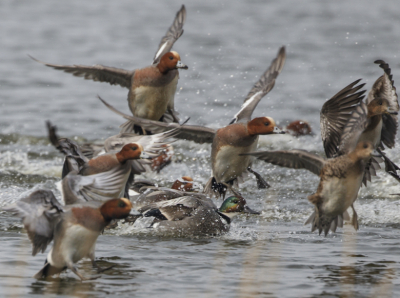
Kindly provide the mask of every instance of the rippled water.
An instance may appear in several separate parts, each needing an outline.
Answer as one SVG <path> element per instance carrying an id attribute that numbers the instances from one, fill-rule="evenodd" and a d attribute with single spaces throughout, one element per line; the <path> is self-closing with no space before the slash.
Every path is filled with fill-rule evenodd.
<path id="1" fill-rule="evenodd" d="M 31 277 L 41 266 L 46 256 L 31 257 L 29 240 L 19 221 L 0 211 L 0 296 L 30 296 L 38 294 L 51 294 L 101 297 L 110 294 L 125 296 L 202 297 L 256 297 L 395 297 L 400 294 L 399 265 L 400 200 L 390 194 L 400 192 L 399 185 L 381 171 L 372 185 L 361 190 L 356 206 L 362 226 L 357 233 L 349 226 L 325 237 L 312 233 L 303 224 L 312 209 L 306 198 L 317 189 L 318 178 L 309 172 L 284 169 L 258 163 L 254 166 L 273 186 L 267 190 L 257 190 L 255 180 L 246 181 L 242 190 L 251 207 L 263 211 L 261 216 L 235 218 L 230 232 L 222 237 L 207 239 L 164 238 L 125 226 L 99 237 L 96 254 L 102 265 L 114 264 L 118 265 L 96 280 L 82 283 L 70 272 L 50 281 L 37 281 Z M 284 136 L 264 136 L 259 144 L 262 149 L 279 149 L 302 148 L 323 154 L 319 133 L 319 110 L 325 100 L 354 80 L 363 78 L 369 88 L 382 71 L 372 62 L 380 58 L 390 63 L 396 84 L 400 80 L 399 50 L 400 7 L 396 1 L 221 1 L 187 1 L 188 14 L 184 34 L 174 46 L 190 69 L 181 72 L 176 102 L 181 118 L 191 117 L 190 123 L 219 127 L 227 124 L 239 109 L 245 95 L 276 54 L 280 45 L 287 45 L 287 62 L 272 92 L 261 101 L 254 116 L 269 115 L 283 126 L 290 120 L 301 119 L 309 121 L 317 135 L 300 139 Z M 131 69 L 150 64 L 159 42 L 180 6 L 180 1 L 70 1 L 5 1 L 0 2 L 0 107 L 0 208 L 39 188 L 51 189 L 59 196 L 55 183 L 60 180 L 62 157 L 47 141 L 44 121 L 48 119 L 58 126 L 60 135 L 75 138 L 78 142 L 100 140 L 117 133 L 121 119 L 103 106 L 96 98 L 97 93 L 120 109 L 127 112 L 126 89 L 92 82 L 44 67 L 28 58 L 27 54 L 50 63 L 69 64 L 101 64 Z M 169 185 L 174 179 L 185 174 L 205 183 L 210 173 L 209 146 L 180 141 L 175 144 L 175 162 L 158 174 L 147 174 L 163 185 Z M 89 261 L 83 261 L 78 266 L 86 275 L 94 274 Z M 398 147 L 387 154 L 396 162 L 400 162 L 399 151 Z"/>

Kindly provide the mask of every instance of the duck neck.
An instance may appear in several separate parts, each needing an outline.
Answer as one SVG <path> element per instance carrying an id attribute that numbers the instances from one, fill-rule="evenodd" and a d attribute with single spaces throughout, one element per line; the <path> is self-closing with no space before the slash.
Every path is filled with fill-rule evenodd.
<path id="1" fill-rule="evenodd" d="M 165 60 L 161 60 L 158 64 L 157 67 L 160 72 L 160 73 L 164 74 L 168 73 L 171 69 L 168 66 L 164 61 Z"/>
<path id="2" fill-rule="evenodd" d="M 368 117 L 369 123 L 365 130 L 363 131 L 366 132 L 371 131 L 375 129 L 382 119 L 382 115 L 381 114 L 377 115 L 372 115 L 371 117 L 368 113 Z"/>
<path id="3" fill-rule="evenodd" d="M 126 162 L 126 158 L 124 156 L 121 152 L 117 152 L 119 153 L 116 153 L 116 157 L 118 161 L 120 164 L 124 164 Z"/>
<path id="4" fill-rule="evenodd" d="M 218 214 L 224 219 L 225 219 L 228 224 L 232 223 L 231 222 L 231 217 L 229 217 L 227 213 L 222 213 L 224 212 L 217 211 Z"/>

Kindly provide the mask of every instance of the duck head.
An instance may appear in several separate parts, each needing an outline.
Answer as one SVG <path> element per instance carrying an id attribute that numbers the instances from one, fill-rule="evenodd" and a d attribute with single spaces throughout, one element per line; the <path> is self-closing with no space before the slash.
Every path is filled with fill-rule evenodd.
<path id="1" fill-rule="evenodd" d="M 298 136 L 305 135 L 313 135 L 312 129 L 311 128 L 307 121 L 296 120 L 296 121 L 291 122 L 286 128 L 290 134 L 296 137 Z"/>
<path id="2" fill-rule="evenodd" d="M 247 123 L 247 128 L 249 135 L 257 135 L 276 134 L 282 134 L 286 133 L 282 131 L 276 126 L 274 119 L 270 117 L 259 117 L 253 119 Z"/>
<path id="3" fill-rule="evenodd" d="M 182 69 L 188 69 L 188 66 L 182 63 L 181 60 L 180 56 L 177 52 L 173 51 L 172 51 L 165 54 L 161 57 L 160 61 L 157 66 L 157 67 L 161 73 L 165 74 L 169 71 L 175 69 L 181 68 Z"/>
<path id="4" fill-rule="evenodd" d="M 113 219 L 119 219 L 126 218 L 130 213 L 132 206 L 131 202 L 127 199 L 126 198 L 122 198 L 120 199 L 113 199 L 109 200 L 103 204 L 100 208 L 100 211 L 104 218 L 106 222 L 110 221 Z"/>
<path id="5" fill-rule="evenodd" d="M 236 215 L 240 213 L 260 214 L 260 212 L 255 211 L 249 208 L 246 201 L 243 197 L 237 196 L 231 196 L 226 199 L 222 204 L 218 211 L 226 216 L 230 217 L 231 218 Z"/>
<path id="6" fill-rule="evenodd" d="M 397 115 L 398 113 L 397 111 L 392 109 L 388 100 L 384 98 L 378 98 L 380 97 L 373 99 L 368 105 L 368 117 L 371 117 L 377 115 L 388 114 Z"/>
<path id="7" fill-rule="evenodd" d="M 130 143 L 123 146 L 120 152 L 116 153 L 117 158 L 120 163 L 123 163 L 128 160 L 137 159 L 150 159 L 150 157 L 145 153 L 143 148 L 142 145 L 135 143 Z"/>
<path id="8" fill-rule="evenodd" d="M 372 143 L 368 141 L 362 141 L 358 143 L 355 149 L 352 153 L 357 159 L 366 160 L 370 159 L 372 155 L 373 156 L 377 156 L 374 152 L 374 147 Z"/>
<path id="9" fill-rule="evenodd" d="M 199 183 L 195 182 L 194 182 L 192 178 L 188 176 L 183 176 L 175 181 L 173 184 L 171 188 L 177 190 L 183 191 L 190 192 L 197 190 L 201 190 L 201 187 Z"/>

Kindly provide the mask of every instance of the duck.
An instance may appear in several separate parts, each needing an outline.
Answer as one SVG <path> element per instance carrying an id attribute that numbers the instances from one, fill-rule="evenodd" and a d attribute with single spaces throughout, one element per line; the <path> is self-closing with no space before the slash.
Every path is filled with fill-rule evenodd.
<path id="1" fill-rule="evenodd" d="M 314 135 L 314 134 L 310 125 L 307 121 L 301 120 L 297 120 L 290 122 L 286 127 L 285 132 L 295 137 L 303 136 L 308 135 Z"/>
<path id="2" fill-rule="evenodd" d="M 83 155 L 90 159 L 103 154 L 121 149 L 125 145 L 129 143 L 139 143 L 146 147 L 147 152 L 151 149 L 152 153 L 148 165 L 148 170 L 159 173 L 164 168 L 171 163 L 174 155 L 174 149 L 170 142 L 165 141 L 169 138 L 172 138 L 176 131 L 172 130 L 164 133 L 145 135 L 138 135 L 135 133 L 121 133 L 107 138 L 103 144 L 95 143 L 85 143 L 79 146 Z"/>
<path id="3" fill-rule="evenodd" d="M 189 176 L 182 176 L 174 181 L 172 184 L 170 189 L 178 190 L 181 191 L 190 192 L 195 191 L 201 188 L 201 184 L 198 182 L 193 180 L 193 178 Z M 130 190 L 136 194 L 142 193 L 147 190 L 150 189 L 157 189 L 157 190 L 161 189 L 165 189 L 165 187 L 157 187 L 155 183 L 148 179 L 136 179 L 132 184 L 130 188 Z"/>
<path id="4" fill-rule="evenodd" d="M 130 199 L 132 203 L 133 208 L 137 210 L 145 206 L 150 204 L 169 200 L 188 195 L 190 196 L 194 196 L 200 199 L 204 200 L 208 199 L 206 195 L 198 192 L 202 189 L 201 184 L 195 181 L 189 176 L 183 176 L 175 180 L 170 188 L 166 187 L 161 187 L 157 186 L 151 181 L 147 179 L 138 179 L 133 182 L 129 190 Z"/>
<path id="5" fill-rule="evenodd" d="M 239 156 L 239 154 L 253 151 L 257 147 L 259 135 L 285 133 L 278 129 L 274 120 L 272 117 L 258 117 L 251 120 L 251 116 L 258 103 L 274 86 L 275 80 L 283 68 L 286 57 L 285 47 L 281 47 L 276 57 L 268 68 L 247 95 L 241 108 L 228 125 L 217 130 L 208 127 L 192 125 L 181 125 L 179 131 L 174 137 L 178 139 L 184 139 L 193 141 L 199 143 L 212 143 L 211 154 L 212 172 L 210 178 L 206 184 L 204 190 L 208 195 L 225 197 L 226 191 L 228 190 L 237 195 L 241 194 L 232 187 L 238 185 L 238 180 L 242 179 L 242 176 L 250 172 L 256 177 L 258 188 L 266 188 L 270 186 L 262 177 L 259 173 L 255 172 L 251 167 L 253 159 L 249 156 Z M 178 123 L 168 123 L 158 122 L 128 115 L 119 111 L 99 97 L 100 100 L 110 109 L 129 121 L 123 125 L 123 132 L 126 127 L 134 125 L 139 125 L 148 129 L 155 126 L 166 131 L 178 127 Z"/>
<path id="6" fill-rule="evenodd" d="M 346 134 L 353 144 L 351 146 L 360 141 L 367 141 L 371 142 L 385 162 L 385 170 L 392 176 L 400 182 L 400 178 L 396 173 L 400 168 L 395 164 L 382 152 L 386 148 L 394 148 L 398 122 L 397 118 L 399 107 L 396 90 L 389 65 L 382 60 L 374 61 L 384 70 L 384 74 L 376 80 L 368 94 L 366 102 L 367 110 L 367 118 L 364 119 L 364 123 L 360 123 L 357 118 L 353 124 L 364 126 L 363 130 L 354 130 L 355 134 Z M 339 156 L 345 154 L 346 148 L 339 147 L 344 132 L 344 128 L 348 123 L 351 112 L 361 103 L 364 98 L 364 91 L 356 92 L 366 84 L 357 85 L 361 79 L 359 79 L 349 85 L 337 94 L 346 94 L 347 97 L 339 96 L 335 96 L 326 102 L 321 109 L 320 124 L 321 122 L 321 135 L 323 140 L 325 152 L 328 157 Z M 380 168 L 379 163 L 381 159 L 372 158 L 366 168 L 366 172 L 363 183 L 367 186 L 367 181 L 371 181 L 371 176 L 376 176 L 376 170 Z M 351 124 L 347 126 L 351 130 Z"/>
<path id="7" fill-rule="evenodd" d="M 217 236 L 227 233 L 229 231 L 231 220 L 235 215 L 246 213 L 251 214 L 260 214 L 260 212 L 255 211 L 248 207 L 245 199 L 240 196 L 230 196 L 223 202 L 220 208 L 217 208 L 211 199 L 204 196 L 204 198 L 188 195 L 165 201 L 162 201 L 150 204 L 139 209 L 140 214 L 139 219 L 150 219 L 150 223 L 146 221 L 147 227 L 151 228 L 155 231 L 164 235 L 172 235 L 181 237 L 188 236 L 194 237 Z"/>
<path id="8" fill-rule="evenodd" d="M 160 43 L 151 65 L 143 68 L 130 71 L 122 69 L 100 65 L 89 66 L 81 65 L 60 65 L 43 62 L 31 56 L 32 59 L 46 66 L 72 74 L 78 77 L 83 77 L 95 81 L 106 82 L 112 85 L 119 85 L 129 89 L 128 98 L 129 107 L 133 115 L 139 117 L 158 121 L 172 118 L 172 121 L 178 122 L 177 114 L 174 109 L 174 99 L 179 77 L 179 73 L 178 69 L 188 69 L 188 66 L 182 63 L 179 53 L 175 51 L 170 51 L 176 41 L 183 33 L 183 28 L 186 18 L 186 10 L 183 4 L 181 8 L 177 13 L 173 23 Z M 135 125 L 136 134 L 146 134 L 146 131 Z"/>
<path id="9" fill-rule="evenodd" d="M 314 205 L 315 209 L 314 213 L 308 219 L 305 224 L 311 223 L 312 227 L 312 232 L 318 228 L 319 234 L 323 231 L 326 237 L 330 229 L 334 233 L 337 227 L 343 227 L 343 220 L 349 220 L 347 209 L 352 206 L 353 212 L 352 226 L 358 231 L 358 217 L 353 204 L 357 198 L 362 182 L 366 165 L 374 150 L 373 146 L 371 142 L 362 141 L 358 143 L 355 149 L 348 154 L 326 160 L 315 154 L 302 150 L 297 149 L 284 151 L 261 151 L 248 154 L 253 156 L 268 163 L 285 167 L 297 169 L 306 169 L 319 176 L 320 180 L 316 193 L 309 196 L 308 200 Z"/>
<path id="10" fill-rule="evenodd" d="M 53 145 L 66 156 L 63 168 L 61 187 L 63 197 L 65 204 L 72 204 L 78 201 L 84 202 L 93 200 L 104 201 L 114 197 L 122 197 L 126 194 L 129 197 L 128 189 L 134 178 L 134 174 L 139 174 L 146 170 L 137 160 L 142 159 L 149 159 L 150 155 L 146 153 L 141 143 L 130 143 L 123 145 L 120 150 L 107 153 L 100 155 L 89 160 L 81 152 L 79 146 L 69 139 L 59 139 L 56 133 L 56 127 L 49 122 L 47 122 L 49 137 Z M 162 140 L 164 136 L 144 136 L 153 140 Z M 146 145 L 151 153 L 151 146 L 156 147 L 158 143 L 148 142 Z"/>
<path id="11" fill-rule="evenodd" d="M 32 244 L 32 255 L 34 256 L 39 252 L 44 253 L 48 245 L 53 241 L 53 246 L 47 255 L 45 264 L 41 270 L 33 276 L 34 278 L 40 279 L 60 273 L 67 269 L 71 270 L 74 273 L 83 281 L 93 279 L 83 276 L 78 270 L 75 264 L 83 258 L 89 258 L 92 262 L 93 266 L 98 269 L 98 272 L 102 272 L 110 268 L 101 268 L 96 264 L 95 257 L 95 245 L 98 237 L 103 231 L 106 226 L 114 219 L 122 219 L 128 216 L 131 210 L 132 204 L 128 199 L 124 198 L 113 199 L 94 205 L 82 204 L 67 206 L 62 206 L 55 197 L 52 191 L 48 190 L 36 190 L 27 197 L 22 199 L 11 205 L 3 208 L 6 211 L 16 213 L 22 220 L 24 227 L 27 231 L 30 240 Z"/>

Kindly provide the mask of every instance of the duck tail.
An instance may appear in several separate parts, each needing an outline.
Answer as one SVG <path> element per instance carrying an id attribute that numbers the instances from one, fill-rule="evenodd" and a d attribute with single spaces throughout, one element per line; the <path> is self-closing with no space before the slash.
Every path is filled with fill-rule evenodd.
<path id="1" fill-rule="evenodd" d="M 46 260 L 45 264 L 42 269 L 33 276 L 34 278 L 39 279 L 45 278 L 52 275 L 60 273 L 65 270 L 67 269 L 67 267 L 59 268 L 53 266 Z"/>
<path id="2" fill-rule="evenodd" d="M 342 227 L 343 225 L 343 218 L 346 217 L 344 214 L 335 217 L 327 216 L 328 215 L 321 213 L 316 207 L 315 210 L 310 216 L 305 223 L 305 225 L 311 223 L 311 232 L 314 232 L 318 227 L 319 234 L 321 234 L 323 230 L 325 237 L 328 233 L 330 229 L 334 233 L 335 232 L 337 227 Z M 347 216 L 348 218 L 348 213 Z"/>
<path id="3" fill-rule="evenodd" d="M 218 183 L 214 177 L 210 177 L 210 178 L 207 182 L 204 188 L 203 193 L 211 197 L 214 196 L 222 197 L 225 198 L 227 187 L 226 185 L 222 183 Z"/>

